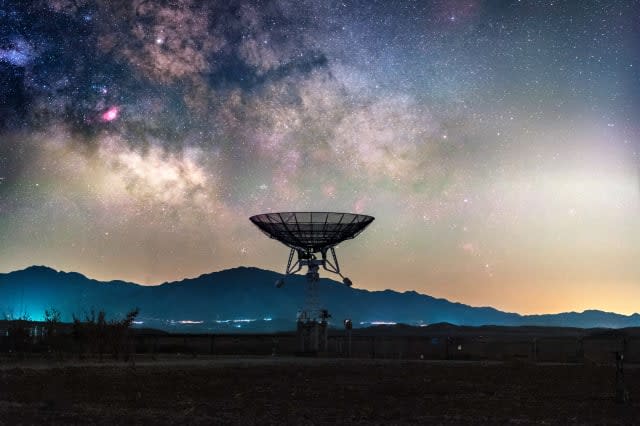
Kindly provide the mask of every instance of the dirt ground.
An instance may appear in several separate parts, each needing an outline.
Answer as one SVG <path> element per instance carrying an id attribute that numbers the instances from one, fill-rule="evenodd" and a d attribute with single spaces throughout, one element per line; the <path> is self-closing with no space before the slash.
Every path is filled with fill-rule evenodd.
<path id="1" fill-rule="evenodd" d="M 625 381 L 632 400 L 627 404 L 615 404 L 615 369 L 611 366 L 557 365 L 408 361 L 255 358 L 244 359 L 171 359 L 137 362 L 135 366 L 119 364 L 90 364 L 0 363 L 0 424 L 333 424 L 337 423 L 388 424 L 636 424 L 640 421 L 640 368 L 628 368 L 625 372 Z"/>

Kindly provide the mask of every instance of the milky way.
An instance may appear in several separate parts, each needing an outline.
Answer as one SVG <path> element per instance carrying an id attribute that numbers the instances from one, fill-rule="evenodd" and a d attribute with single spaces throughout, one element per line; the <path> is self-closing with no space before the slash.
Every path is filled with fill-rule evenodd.
<path id="1" fill-rule="evenodd" d="M 640 124 L 640 1 L 487 1 L 476 0 L 335 2 L 329 1 L 136 1 L 42 0 L 25 2 L 0 0 L 0 270 L 7 271 L 39 263 L 101 279 L 123 279 L 152 284 L 241 265 L 283 270 L 288 251 L 263 235 L 248 222 L 249 215 L 279 210 L 362 211 L 378 219 L 357 240 L 338 247 L 343 267 L 359 288 L 414 290 L 475 305 L 488 305 L 524 313 L 596 308 L 634 313 L 640 292 Z"/>

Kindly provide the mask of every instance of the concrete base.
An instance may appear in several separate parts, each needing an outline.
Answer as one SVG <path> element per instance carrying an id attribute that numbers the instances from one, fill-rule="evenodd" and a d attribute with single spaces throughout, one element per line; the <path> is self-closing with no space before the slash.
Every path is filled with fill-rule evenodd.
<path id="1" fill-rule="evenodd" d="M 299 344 L 298 356 L 316 356 L 321 352 L 326 352 L 328 349 L 328 326 L 326 322 L 310 321 L 299 321 L 297 324 L 297 337 Z"/>

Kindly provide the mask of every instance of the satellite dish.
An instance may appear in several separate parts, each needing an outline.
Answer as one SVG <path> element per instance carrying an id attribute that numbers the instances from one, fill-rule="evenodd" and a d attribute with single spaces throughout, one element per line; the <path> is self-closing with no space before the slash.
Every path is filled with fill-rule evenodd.
<path id="1" fill-rule="evenodd" d="M 251 222 L 268 236 L 279 241 L 291 249 L 286 269 L 285 275 L 295 274 L 305 266 L 309 267 L 306 274 L 308 283 L 307 298 L 303 312 L 303 317 L 314 320 L 322 317 L 322 311 L 318 309 L 316 291 L 317 282 L 319 278 L 318 270 L 320 266 L 324 269 L 340 276 L 346 286 L 352 286 L 352 281 L 342 275 L 335 251 L 335 246 L 343 241 L 354 238 L 374 221 L 374 217 L 366 215 L 350 213 L 324 212 L 280 212 L 254 215 L 250 217 Z M 277 289 L 283 286 L 285 280 L 279 279 L 276 283 Z M 294 263 L 294 257 L 297 253 L 297 259 Z M 320 253 L 320 258 L 315 255 Z"/>
<path id="2" fill-rule="evenodd" d="M 270 213 L 251 216 L 250 220 L 271 238 L 276 239 L 291 248 L 300 252 L 309 253 L 321 253 L 345 240 L 354 238 L 375 219 L 371 216 L 349 213 L 311 212 L 283 212 L 279 213 Z"/>

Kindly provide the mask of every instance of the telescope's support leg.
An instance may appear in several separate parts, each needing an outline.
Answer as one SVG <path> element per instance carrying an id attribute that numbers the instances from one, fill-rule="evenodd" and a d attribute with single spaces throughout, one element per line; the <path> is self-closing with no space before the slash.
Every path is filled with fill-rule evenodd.
<path id="1" fill-rule="evenodd" d="M 307 279 L 307 288 L 305 304 L 297 324 L 297 333 L 301 355 L 314 355 L 321 351 L 326 351 L 328 346 L 328 326 L 326 320 L 319 321 L 320 314 L 318 294 L 319 264 L 313 261 L 307 262 L 308 270 L 306 275 Z"/>

